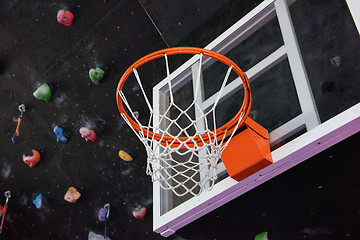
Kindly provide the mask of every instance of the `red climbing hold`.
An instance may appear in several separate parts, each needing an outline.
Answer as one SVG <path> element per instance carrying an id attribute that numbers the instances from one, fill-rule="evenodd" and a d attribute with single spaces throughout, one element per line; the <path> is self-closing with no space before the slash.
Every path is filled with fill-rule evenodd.
<path id="1" fill-rule="evenodd" d="M 92 130 L 85 127 L 81 127 L 79 131 L 81 135 L 86 141 L 90 141 L 95 142 L 97 141 L 97 137 L 96 133 Z"/>
<path id="2" fill-rule="evenodd" d="M 32 168 L 33 167 L 40 161 L 40 155 L 38 151 L 36 150 L 32 150 L 33 154 L 33 156 L 25 156 L 27 155 L 23 154 L 23 160 L 28 166 Z"/>
<path id="3" fill-rule="evenodd" d="M 57 14 L 57 18 L 58 22 L 66 26 L 71 26 L 73 22 L 74 16 L 71 12 L 62 10 L 59 10 Z"/>
<path id="4" fill-rule="evenodd" d="M 140 208 L 137 208 L 133 210 L 133 216 L 138 219 L 141 219 L 145 217 L 146 213 L 146 208 L 144 207 Z"/>

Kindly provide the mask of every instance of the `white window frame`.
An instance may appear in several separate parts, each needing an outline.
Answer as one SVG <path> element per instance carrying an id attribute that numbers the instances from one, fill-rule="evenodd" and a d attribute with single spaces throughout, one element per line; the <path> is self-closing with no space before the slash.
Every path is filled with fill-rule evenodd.
<path id="1" fill-rule="evenodd" d="M 204 48 L 221 53 L 241 40 L 245 39 L 276 15 L 281 29 L 284 45 L 279 48 L 246 72 L 250 82 L 283 60 L 287 58 L 295 85 L 302 113 L 270 133 L 270 139 L 273 143 L 294 133 L 305 126 L 308 132 L 272 152 L 273 164 L 250 176 L 242 181 L 238 182 L 228 177 L 216 184 L 211 191 L 205 191 L 200 195 L 192 198 L 161 215 L 161 201 L 171 201 L 171 194 L 166 195 L 166 199 L 161 198 L 161 192 L 159 182 L 153 182 L 153 230 L 165 237 L 172 235 L 176 230 L 182 227 L 272 178 L 303 161 L 344 139 L 359 131 L 360 127 L 360 103 L 321 124 L 318 115 L 315 102 L 312 94 L 289 12 L 286 0 L 265 0 L 217 38 Z M 197 70 L 196 64 L 198 57 L 194 56 L 165 79 L 155 86 L 153 90 L 153 104 L 154 110 L 161 111 L 168 94 L 168 81 L 171 79 L 173 89 L 178 89 L 191 79 L 191 75 Z M 242 83 L 239 77 L 227 85 L 223 93 L 224 97 L 230 96 L 241 87 Z M 199 103 L 203 109 L 209 108 L 218 96 L 215 94 L 204 101 L 202 97 L 198 97 Z M 346 0 L 352 13 L 355 7 L 359 13 L 359 5 L 358 0 Z M 218 167 L 219 176 L 226 171 L 222 162 Z M 358 25 L 360 16 L 353 14 L 354 22 Z M 158 124 L 159 119 L 154 118 L 154 125 Z M 296 0 L 291 0 L 290 4 Z"/>
<path id="2" fill-rule="evenodd" d="M 360 1 L 358 0 L 346 0 L 347 3 L 351 14 L 353 18 L 355 24 L 360 35 Z"/>

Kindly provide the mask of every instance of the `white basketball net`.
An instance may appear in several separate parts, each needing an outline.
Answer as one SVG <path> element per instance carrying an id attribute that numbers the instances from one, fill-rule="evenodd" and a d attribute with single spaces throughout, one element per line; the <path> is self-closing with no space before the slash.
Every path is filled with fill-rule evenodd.
<path id="1" fill-rule="evenodd" d="M 158 181 L 160 185 L 163 189 L 170 189 L 178 196 L 183 196 L 189 193 L 193 195 L 199 195 L 204 189 L 211 190 L 217 178 L 217 165 L 223 151 L 238 128 L 244 114 L 243 112 L 240 118 L 230 136 L 225 139 L 225 135 L 219 142 L 213 130 L 209 129 L 207 117 L 212 115 L 214 129 L 217 129 L 215 118 L 215 111 L 220 98 L 230 74 L 232 67 L 229 67 L 215 103 L 212 108 L 204 112 L 197 102 L 195 97 L 190 105 L 186 109 L 182 109 L 174 103 L 173 95 L 171 89 L 171 80 L 168 81 L 170 92 L 170 104 L 162 115 L 154 111 L 146 95 L 140 80 L 139 74 L 135 68 L 132 70 L 135 76 L 143 94 L 150 112 L 150 119 L 146 125 L 140 123 L 130 106 L 123 92 L 119 91 L 122 100 L 130 112 L 133 119 L 140 127 L 140 131 L 135 131 L 126 115 L 122 112 L 121 114 L 124 119 L 133 130 L 146 148 L 147 154 L 147 168 L 146 173 L 151 176 L 153 182 Z M 193 119 L 188 111 L 195 108 L 201 111 L 201 117 L 197 119 Z M 185 128 L 181 128 L 177 121 L 185 116 L 191 123 Z M 161 134 L 162 138 L 158 141 L 153 136 L 149 136 L 148 131 Z M 195 95 L 196 96 L 199 86 L 201 68 L 199 66 Z M 176 108 L 179 115 L 170 118 L 170 112 L 172 108 Z M 171 142 L 161 143 L 165 136 L 170 136 L 174 139 Z M 170 76 L 167 56 L 165 56 L 168 80 Z M 171 132 L 172 126 L 180 130 L 175 136 Z M 158 118 L 159 125 L 152 126 L 152 119 Z M 190 128 L 195 129 L 195 134 L 189 135 L 187 130 Z M 199 129 L 198 125 L 199 121 L 203 121 L 203 125 L 206 129 Z M 194 143 L 194 147 L 188 147 L 189 140 Z M 204 133 L 209 140 L 206 141 L 201 137 Z M 202 60 L 202 54 L 200 54 L 199 65 L 201 66 Z M 173 142 L 181 142 L 174 148 Z M 166 128 L 160 126 L 166 121 Z M 179 138 L 186 136 L 186 142 Z M 195 138 L 200 136 L 200 141 L 196 141 Z"/>

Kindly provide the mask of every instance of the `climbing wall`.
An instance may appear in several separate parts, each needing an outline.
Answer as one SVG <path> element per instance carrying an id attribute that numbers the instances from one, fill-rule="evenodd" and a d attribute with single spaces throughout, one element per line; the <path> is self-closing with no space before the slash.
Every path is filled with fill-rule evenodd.
<path id="1" fill-rule="evenodd" d="M 152 180 L 145 174 L 146 156 L 144 148 L 119 115 L 115 100 L 115 90 L 119 79 L 126 68 L 139 58 L 157 49 L 173 45 L 194 29 L 226 1 L 213 1 L 205 7 L 201 3 L 185 4 L 180 1 L 175 1 L 176 8 L 168 3 L 124 0 L 84 1 L 69 0 L 65 1 L 18 1 L 6 0 L 0 2 L 0 37 L 0 98 L 1 102 L 0 133 L 0 202 L 3 206 L 6 199 L 2 192 L 11 191 L 1 235 L 6 239 L 86 239 L 89 235 L 93 239 L 105 234 L 112 239 L 163 239 L 152 231 Z M 134 161 L 125 161 L 118 156 L 120 150 L 130 155 Z M 16 135 L 20 112 L 18 108 L 21 103 L 26 106 Z M 111 207 L 105 224 L 104 206 L 107 202 Z M 152 89 L 152 82 L 147 82 L 144 87 Z M 179 8 L 188 14 L 179 14 Z M 138 109 L 140 116 L 142 109 Z"/>

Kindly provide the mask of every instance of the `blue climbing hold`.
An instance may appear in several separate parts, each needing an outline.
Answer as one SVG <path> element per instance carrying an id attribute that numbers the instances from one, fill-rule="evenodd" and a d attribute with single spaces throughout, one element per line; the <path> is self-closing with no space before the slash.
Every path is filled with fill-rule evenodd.
<path id="1" fill-rule="evenodd" d="M 106 237 L 102 235 L 96 234 L 93 232 L 89 232 L 88 239 L 89 240 L 112 240 L 108 237 Z"/>
<path id="2" fill-rule="evenodd" d="M 40 192 L 40 194 L 36 196 L 37 197 L 33 200 L 33 204 L 37 207 L 35 208 L 40 209 L 42 206 L 42 195 Z"/>
<path id="3" fill-rule="evenodd" d="M 66 137 L 65 138 L 63 131 L 64 133 L 63 128 L 59 127 L 60 126 L 55 126 L 53 130 L 55 134 L 57 137 L 57 142 L 61 142 L 66 143 L 68 141 Z"/>

